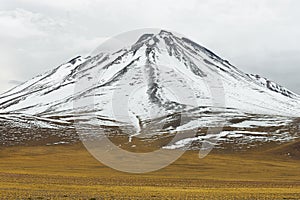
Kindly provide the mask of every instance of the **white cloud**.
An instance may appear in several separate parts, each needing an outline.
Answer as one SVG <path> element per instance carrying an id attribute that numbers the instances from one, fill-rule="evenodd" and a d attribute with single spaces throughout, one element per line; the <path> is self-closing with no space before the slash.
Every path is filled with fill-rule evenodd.
<path id="1" fill-rule="evenodd" d="M 81 10 L 90 6 L 93 6 L 93 2 L 94 3 L 98 2 L 94 0 L 19 0 L 18 2 L 22 3 L 38 5 L 40 6 L 47 7 L 54 9 L 60 9 L 72 11 L 76 11 Z"/>
<path id="2" fill-rule="evenodd" d="M 25 38 L 31 36 L 39 36 L 44 35 L 44 32 L 43 32 L 37 28 L 33 22 L 31 21 L 34 17 L 34 15 L 32 15 L 32 13 L 24 11 L 25 10 L 17 9 L 19 10 L 9 11 L 0 11 L 0 25 L 1 29 L 0 36 L 3 37 L 11 37 L 20 39 Z"/>
<path id="3" fill-rule="evenodd" d="M 58 22 L 52 18 L 46 17 L 40 14 L 31 12 L 26 10 L 17 8 L 18 9 L 5 11 L 0 11 L 0 26 L 1 28 L 0 37 L 4 37 L 18 39 L 24 39 L 28 37 L 43 37 L 48 36 L 49 32 L 60 28 L 66 25 L 62 22 Z"/>

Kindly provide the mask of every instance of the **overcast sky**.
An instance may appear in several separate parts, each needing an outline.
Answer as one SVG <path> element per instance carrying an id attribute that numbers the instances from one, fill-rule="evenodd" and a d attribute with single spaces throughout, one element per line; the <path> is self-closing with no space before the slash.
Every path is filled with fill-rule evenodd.
<path id="1" fill-rule="evenodd" d="M 7 90 L 19 83 L 55 67 L 78 55 L 87 55 L 107 38 L 123 32 L 141 28 L 162 28 L 180 33 L 213 51 L 245 72 L 260 74 L 300 94 L 300 80 L 298 76 L 300 69 L 300 0 L 254 0 L 250 1 L 230 0 L 155 0 L 148 1 L 138 0 L 81 0 L 1 0 L 0 7 L 0 92 Z"/>

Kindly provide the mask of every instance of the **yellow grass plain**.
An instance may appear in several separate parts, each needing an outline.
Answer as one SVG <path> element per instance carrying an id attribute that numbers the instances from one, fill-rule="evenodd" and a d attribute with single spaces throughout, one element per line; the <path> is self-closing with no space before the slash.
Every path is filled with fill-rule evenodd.
<path id="1" fill-rule="evenodd" d="M 0 199 L 85 199 L 89 200 L 100 199 L 300 199 L 300 160 L 297 154 L 299 145 L 297 141 L 292 143 L 240 152 L 232 152 L 214 151 L 203 159 L 198 159 L 198 151 L 188 151 L 174 163 L 167 167 L 158 171 L 144 174 L 129 174 L 114 170 L 102 164 L 93 158 L 86 150 L 81 143 L 70 145 L 40 146 L 24 146 L 0 147 Z M 296 157 L 291 157 L 288 151 L 294 153 Z"/>

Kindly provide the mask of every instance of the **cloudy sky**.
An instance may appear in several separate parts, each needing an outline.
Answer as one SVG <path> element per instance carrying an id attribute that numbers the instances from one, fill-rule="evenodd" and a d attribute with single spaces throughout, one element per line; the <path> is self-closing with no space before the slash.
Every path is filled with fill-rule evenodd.
<path id="1" fill-rule="evenodd" d="M 153 0 L 149 1 L 135 0 L 58 0 L 1 0 L 0 5 L 0 93 L 18 84 L 59 65 L 78 55 L 87 55 L 103 41 L 110 37 L 123 32 L 141 28 L 161 28 L 175 31 L 184 35 L 213 51 L 239 68 L 246 72 L 259 74 L 279 83 L 300 94 L 300 80 L 298 76 L 300 69 L 300 11 L 300 0 L 254 0 L 250 1 L 232 0 Z"/>

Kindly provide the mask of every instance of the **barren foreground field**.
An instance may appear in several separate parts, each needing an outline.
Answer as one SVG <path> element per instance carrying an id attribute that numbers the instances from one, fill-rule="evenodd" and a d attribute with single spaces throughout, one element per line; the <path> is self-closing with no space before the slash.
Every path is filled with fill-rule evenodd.
<path id="1" fill-rule="evenodd" d="M 105 166 L 93 158 L 80 143 L 72 145 L 40 146 L 31 146 L 0 147 L 0 199 L 129 199 L 300 199 L 300 171 L 299 142 L 282 145 L 236 153 L 230 152 L 215 151 L 203 159 L 199 159 L 197 151 L 188 151 L 181 158 L 171 165 L 156 172 L 144 174 L 129 174 L 116 171 Z"/>

